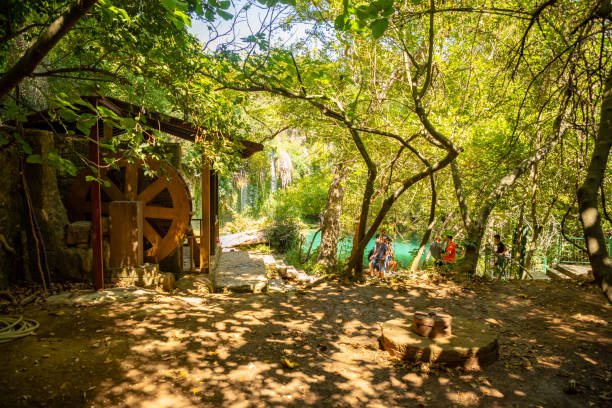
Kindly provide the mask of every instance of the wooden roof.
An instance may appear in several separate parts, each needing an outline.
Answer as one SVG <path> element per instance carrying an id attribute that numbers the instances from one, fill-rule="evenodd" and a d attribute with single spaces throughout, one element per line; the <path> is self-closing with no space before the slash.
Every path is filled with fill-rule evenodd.
<path id="1" fill-rule="evenodd" d="M 144 112 L 142 107 L 115 98 L 96 95 L 83 97 L 83 99 L 95 106 L 103 106 L 112 111 L 120 117 L 126 118 L 129 117 L 133 118 L 139 115 L 144 119 L 144 123 L 147 127 L 161 131 L 188 141 L 195 142 L 197 138 L 203 137 L 206 138 L 209 132 L 190 123 L 168 115 L 156 112 Z M 45 130 L 52 130 L 59 133 L 63 133 L 68 130 L 76 131 L 75 123 L 61 123 L 58 121 L 52 121 L 48 110 L 29 115 L 27 122 L 23 123 L 23 127 Z M 263 145 L 245 140 L 240 141 L 243 147 L 240 153 L 242 158 L 247 158 L 259 151 L 263 151 Z M 113 131 L 113 136 L 120 134 L 124 131 L 115 128 Z M 87 112 L 89 109 L 83 108 L 82 112 Z"/>

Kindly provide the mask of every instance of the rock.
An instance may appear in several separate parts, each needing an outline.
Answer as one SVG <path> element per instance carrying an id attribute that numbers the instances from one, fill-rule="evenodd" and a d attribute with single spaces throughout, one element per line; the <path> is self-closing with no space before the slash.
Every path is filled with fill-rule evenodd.
<path id="1" fill-rule="evenodd" d="M 281 278 L 287 278 L 287 271 L 288 267 L 286 265 L 277 263 L 275 266 L 276 271 Z"/>
<path id="2" fill-rule="evenodd" d="M 265 235 L 265 229 L 258 229 L 256 230 L 251 230 L 229 235 L 221 236 L 220 237 L 221 246 L 225 248 L 263 244 L 267 243 L 267 239 Z"/>
<path id="3" fill-rule="evenodd" d="M 70 224 L 68 224 L 66 232 L 66 245 L 76 245 L 83 244 L 88 245 L 91 234 L 91 221 L 77 221 Z"/>
<path id="4" fill-rule="evenodd" d="M 161 276 L 157 264 L 146 264 L 138 267 L 125 267 L 107 268 L 104 273 L 105 283 L 110 284 L 116 284 L 122 286 L 135 286 L 155 288 L 159 286 Z"/>
<path id="5" fill-rule="evenodd" d="M 176 288 L 182 292 L 194 296 L 203 296 L 208 294 L 212 292 L 212 287 L 211 283 L 209 279 L 200 275 L 193 274 L 191 275 L 186 275 L 184 276 L 176 282 Z"/>
<path id="6" fill-rule="evenodd" d="M 261 281 L 254 284 L 252 290 L 253 293 L 262 293 L 266 288 L 268 283 L 267 279 L 266 281 Z"/>
<path id="7" fill-rule="evenodd" d="M 167 273 L 161 273 L 159 279 L 159 285 L 163 291 L 172 291 L 175 287 L 175 276 L 173 273 L 169 273 L 165 272 Z"/>
<path id="8" fill-rule="evenodd" d="M 299 278 L 300 274 L 293 266 L 288 266 L 285 273 L 285 277 L 290 280 L 296 280 Z"/>
<path id="9" fill-rule="evenodd" d="M 294 279 L 298 282 L 303 283 L 309 283 L 313 282 L 316 278 L 312 276 L 305 274 L 307 273 L 302 273 L 298 272 L 297 277 Z"/>
<path id="10" fill-rule="evenodd" d="M 55 266 L 59 276 L 63 279 L 83 280 L 90 281 L 92 278 L 93 252 L 91 248 L 77 248 L 71 247 L 61 249 L 57 257 Z"/>
<path id="11" fill-rule="evenodd" d="M 269 280 L 268 283 L 267 288 L 268 292 L 278 292 L 283 293 L 293 291 L 297 290 L 295 286 L 289 284 L 285 284 L 282 280 L 283 279 L 272 279 L 274 280 Z"/>

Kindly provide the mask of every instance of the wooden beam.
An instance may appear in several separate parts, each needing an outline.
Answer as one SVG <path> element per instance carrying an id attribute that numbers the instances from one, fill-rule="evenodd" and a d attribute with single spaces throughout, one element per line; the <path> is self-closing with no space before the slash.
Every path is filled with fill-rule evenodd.
<path id="1" fill-rule="evenodd" d="M 110 267 L 141 266 L 143 263 L 143 209 L 142 202 L 138 201 L 112 201 L 109 206 L 110 228 Z"/>
<path id="2" fill-rule="evenodd" d="M 203 153 L 202 158 L 201 189 L 202 193 L 201 206 L 202 204 L 202 216 L 200 230 L 200 271 L 203 273 L 209 273 L 210 249 L 210 226 L 211 222 L 210 201 L 211 190 L 210 181 L 210 169 L 207 157 Z"/>
<path id="3" fill-rule="evenodd" d="M 100 184 L 96 181 L 90 182 L 91 198 L 92 246 L 93 254 L 93 280 L 95 290 L 103 290 L 104 288 L 102 238 L 102 216 L 101 193 Z M 100 176 L 99 132 L 99 127 L 100 121 L 96 121 L 90 130 L 89 157 L 91 164 L 96 170 L 96 177 Z"/>
<path id="4" fill-rule="evenodd" d="M 215 234 L 216 230 L 216 195 L 215 174 L 214 170 L 210 172 L 210 192 L 209 196 L 210 204 L 209 210 L 210 216 L 210 224 L 209 226 L 210 230 L 210 251 L 211 255 L 215 255 L 216 243 L 216 238 Z"/>

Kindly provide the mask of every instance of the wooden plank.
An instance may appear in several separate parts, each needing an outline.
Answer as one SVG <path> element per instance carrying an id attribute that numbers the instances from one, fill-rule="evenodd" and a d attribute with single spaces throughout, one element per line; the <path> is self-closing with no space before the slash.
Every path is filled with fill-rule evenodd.
<path id="1" fill-rule="evenodd" d="M 163 207 L 157 206 L 145 206 L 143 210 L 144 216 L 145 218 L 149 218 L 168 219 L 168 220 L 173 219 L 177 216 L 177 210 L 174 208 Z"/>
<path id="2" fill-rule="evenodd" d="M 216 224 L 215 226 L 216 218 L 216 201 L 215 203 L 216 195 L 215 173 L 213 169 L 210 173 L 210 182 L 209 186 L 210 192 L 209 196 L 210 198 L 210 209 L 209 207 L 210 217 L 210 254 L 215 256 L 216 238 L 215 234 L 216 230 Z"/>
<path id="3" fill-rule="evenodd" d="M 166 188 L 168 184 L 165 178 L 162 176 L 158 178 L 138 195 L 136 200 L 144 202 L 143 203 L 144 206 L 150 201 L 154 199 L 158 194 Z"/>
<path id="4" fill-rule="evenodd" d="M 95 181 L 90 182 L 91 198 L 92 245 L 93 259 L 92 265 L 93 269 L 93 279 L 95 291 L 104 289 L 102 237 L 102 216 L 101 193 L 100 184 Z M 96 176 L 100 175 L 99 129 L 100 122 L 97 120 L 90 130 L 89 155 L 89 160 L 95 168 L 97 173 Z"/>
<path id="5" fill-rule="evenodd" d="M 138 168 L 135 164 L 131 163 L 127 163 L 125 169 L 126 173 L 125 180 L 124 192 L 126 200 L 133 201 L 137 200 L 138 192 L 138 181 L 139 173 Z"/>
<path id="6" fill-rule="evenodd" d="M 151 244 L 153 246 L 146 251 L 146 255 L 148 259 L 154 262 L 158 262 L 157 258 L 152 255 L 156 253 L 162 239 L 162 238 L 157 232 L 151 225 L 147 220 L 143 220 L 143 234 Z"/>
<path id="7" fill-rule="evenodd" d="M 202 158 L 201 190 L 202 192 L 201 206 L 202 204 L 202 215 L 200 233 L 200 271 L 203 273 L 209 273 L 210 249 L 210 221 L 211 216 L 210 211 L 210 169 L 208 163 L 208 159 L 203 153 Z"/>
<path id="8" fill-rule="evenodd" d="M 141 266 L 143 263 L 143 215 L 142 202 L 138 201 L 114 201 L 109 205 L 110 221 L 110 267 Z"/>

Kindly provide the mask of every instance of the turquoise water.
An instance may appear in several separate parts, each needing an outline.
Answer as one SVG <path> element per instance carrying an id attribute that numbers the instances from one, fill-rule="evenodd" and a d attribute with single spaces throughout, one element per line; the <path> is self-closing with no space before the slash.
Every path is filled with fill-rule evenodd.
<path id="1" fill-rule="evenodd" d="M 397 239 L 393 239 L 393 246 L 396 260 L 398 261 L 400 268 L 409 268 L 418 250 L 420 242 L 420 238 L 414 237 L 415 238 L 405 240 Z M 352 237 L 346 237 L 338 242 L 338 251 L 337 255 L 338 259 L 342 261 L 347 259 L 350 255 L 352 247 Z M 303 246 L 303 251 L 306 252 L 312 240 L 316 230 L 308 230 L 306 234 L 306 241 Z M 367 266 L 367 255 L 372 247 L 373 249 L 375 240 L 373 237 L 365 248 L 363 261 L 364 267 Z M 314 239 L 314 242 L 312 248 L 313 251 L 320 246 L 321 233 L 318 233 Z M 423 262 L 427 254 L 427 250 L 423 252 L 422 260 Z"/>

